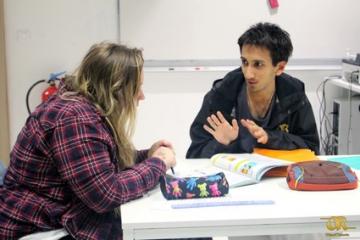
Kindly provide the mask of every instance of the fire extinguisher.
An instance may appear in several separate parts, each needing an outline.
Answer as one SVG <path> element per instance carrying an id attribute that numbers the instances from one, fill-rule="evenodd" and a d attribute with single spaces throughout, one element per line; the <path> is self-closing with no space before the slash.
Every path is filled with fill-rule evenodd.
<path id="1" fill-rule="evenodd" d="M 48 83 L 49 83 L 49 85 L 42 93 L 41 98 L 42 102 L 43 102 L 47 101 L 49 97 L 56 93 L 58 89 L 56 85 L 54 80 L 50 80 Z"/>
<path id="2" fill-rule="evenodd" d="M 29 105 L 29 97 L 32 90 L 35 86 L 39 84 L 44 82 L 48 83 L 48 87 L 42 92 L 41 97 L 42 102 L 44 102 L 48 100 L 48 98 L 56 93 L 58 89 L 56 83 L 56 81 L 60 80 L 61 78 L 59 77 L 65 73 L 65 71 L 63 72 L 55 73 L 51 73 L 49 79 L 47 80 L 43 79 L 36 82 L 28 89 L 26 96 L 26 104 L 29 115 L 31 112 Z"/>

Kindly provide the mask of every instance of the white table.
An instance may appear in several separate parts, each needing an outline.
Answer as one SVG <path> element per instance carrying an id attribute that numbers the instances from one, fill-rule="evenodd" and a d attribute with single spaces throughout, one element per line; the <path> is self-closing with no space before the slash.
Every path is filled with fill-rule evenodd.
<path id="1" fill-rule="evenodd" d="M 335 233 L 326 229 L 327 218 L 334 216 L 345 216 L 347 221 L 347 226 L 356 227 L 356 230 L 347 230 L 346 233 L 360 230 L 360 188 L 354 190 L 321 192 L 306 192 L 294 191 L 289 189 L 284 178 L 267 178 L 257 184 L 231 189 L 229 194 L 226 198 L 238 200 L 273 200 L 276 204 L 270 205 L 226 206 L 201 208 L 171 209 L 172 201 L 168 201 L 162 196 L 159 187 L 142 198 L 128 203 L 121 206 L 122 225 L 124 233 L 124 239 L 151 239 L 218 236 L 243 236 L 266 235 L 318 233 Z M 180 172 L 190 168 L 200 168 L 209 164 L 209 160 L 181 160 L 175 170 Z M 215 202 L 218 198 L 213 198 Z"/>

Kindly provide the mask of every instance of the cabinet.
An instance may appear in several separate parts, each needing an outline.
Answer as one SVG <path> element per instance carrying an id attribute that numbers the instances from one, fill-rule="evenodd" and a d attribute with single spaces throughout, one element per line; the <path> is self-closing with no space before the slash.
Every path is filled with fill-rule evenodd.
<path id="1" fill-rule="evenodd" d="M 346 81 L 342 78 L 334 78 L 329 82 L 337 86 L 342 88 L 347 89 L 355 93 L 359 93 L 360 95 L 360 85 L 355 83 L 351 83 Z"/>
<path id="2" fill-rule="evenodd" d="M 360 85 L 355 83 L 350 83 L 340 78 L 338 79 L 332 79 L 331 83 L 342 88 L 350 90 L 347 95 L 342 97 L 333 99 L 332 102 L 332 145 L 333 153 L 342 155 L 345 154 L 360 154 L 360 96 L 356 93 L 360 93 Z"/>

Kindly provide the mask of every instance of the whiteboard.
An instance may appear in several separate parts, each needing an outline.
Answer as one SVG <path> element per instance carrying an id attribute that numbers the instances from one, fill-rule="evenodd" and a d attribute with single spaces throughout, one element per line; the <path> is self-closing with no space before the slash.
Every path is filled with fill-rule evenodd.
<path id="1" fill-rule="evenodd" d="M 262 21 L 266 21 L 278 24 L 290 34 L 293 43 L 294 49 L 292 58 L 301 59 L 331 59 L 344 57 L 347 49 L 355 53 L 360 51 L 360 0 L 279 0 L 279 8 L 273 11 L 269 6 L 267 0 L 119 0 L 120 41 L 129 45 L 143 48 L 145 59 L 150 60 L 184 60 L 197 59 L 212 60 L 239 59 L 239 51 L 237 43 L 238 37 L 253 24 Z"/>

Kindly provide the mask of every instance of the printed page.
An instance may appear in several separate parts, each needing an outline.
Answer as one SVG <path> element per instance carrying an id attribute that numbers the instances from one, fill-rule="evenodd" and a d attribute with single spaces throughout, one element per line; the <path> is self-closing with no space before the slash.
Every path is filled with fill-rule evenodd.
<path id="1" fill-rule="evenodd" d="M 275 167 L 284 166 L 289 165 L 291 162 L 286 161 L 268 157 L 257 154 L 230 154 L 227 153 L 223 154 L 218 154 L 214 155 L 211 159 L 212 164 L 217 167 L 230 171 L 239 175 L 242 175 L 252 179 L 256 182 L 260 181 L 261 177 L 269 170 Z"/>
<path id="2" fill-rule="evenodd" d="M 228 171 L 224 171 L 225 176 L 229 184 L 229 186 L 230 188 L 244 186 L 252 184 L 255 184 L 256 182 L 254 179 L 247 176 L 235 173 Z"/>
<path id="3" fill-rule="evenodd" d="M 212 165 L 208 166 L 200 169 L 194 169 L 192 175 L 201 176 L 203 176 L 215 174 L 219 172 L 223 172 L 229 184 L 230 188 L 248 185 L 256 183 L 256 181 L 252 178 L 248 176 L 240 174 L 235 173 L 224 169 L 218 169 L 220 168 Z"/>

